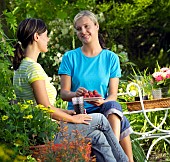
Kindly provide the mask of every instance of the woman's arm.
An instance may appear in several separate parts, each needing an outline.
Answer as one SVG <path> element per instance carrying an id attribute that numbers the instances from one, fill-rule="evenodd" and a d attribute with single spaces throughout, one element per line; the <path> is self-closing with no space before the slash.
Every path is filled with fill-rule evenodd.
<path id="1" fill-rule="evenodd" d="M 61 89 L 60 94 L 61 92 L 61 98 L 65 101 L 71 101 L 73 97 L 84 96 L 82 95 L 86 92 L 88 92 L 85 88 L 81 87 L 78 88 L 76 92 L 72 92 L 70 91 L 71 89 L 71 77 L 67 75 L 61 75 Z"/>
<path id="2" fill-rule="evenodd" d="M 119 82 L 119 78 L 111 78 L 109 82 L 108 97 L 104 100 L 107 101 L 112 100 L 116 101 L 117 99 L 118 88 Z"/>
<path id="3" fill-rule="evenodd" d="M 91 118 L 89 115 L 85 114 L 74 115 L 72 116 L 64 112 L 62 109 L 54 107 L 54 106 L 50 104 L 46 89 L 45 85 L 45 81 L 43 80 L 38 80 L 36 81 L 31 84 L 33 91 L 37 104 L 41 104 L 45 106 L 46 107 L 50 107 L 50 109 L 54 111 L 51 115 L 53 119 L 60 120 L 68 122 L 76 123 L 80 123 L 89 124 L 88 121 L 92 119 Z"/>
<path id="4" fill-rule="evenodd" d="M 61 92 L 60 90 L 61 98 L 65 101 L 72 101 L 70 100 L 74 97 L 76 97 L 76 92 L 72 92 L 70 91 L 71 89 L 71 77 L 67 75 L 61 75 L 61 82 L 60 80 L 61 84 Z"/>

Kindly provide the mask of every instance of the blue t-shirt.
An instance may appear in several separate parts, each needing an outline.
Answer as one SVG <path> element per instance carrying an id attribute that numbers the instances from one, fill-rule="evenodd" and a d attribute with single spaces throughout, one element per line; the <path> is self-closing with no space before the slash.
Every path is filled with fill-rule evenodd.
<path id="1" fill-rule="evenodd" d="M 105 49 L 102 50 L 101 53 L 94 57 L 88 57 L 83 54 L 81 49 L 79 46 L 79 48 L 66 52 L 63 56 L 62 61 L 59 68 L 58 74 L 60 75 L 65 74 L 69 76 L 71 76 L 71 91 L 74 92 L 80 87 L 83 87 L 90 91 L 97 90 L 99 94 L 101 94 L 103 98 L 106 98 L 107 96 L 109 81 L 110 78 L 117 78 L 121 77 L 120 64 L 118 56 L 116 54 L 109 50 Z M 86 102 L 83 104 L 87 111 L 92 111 L 96 109 L 97 108 L 93 105 Z M 73 107 L 72 102 L 68 102 L 68 109 L 72 111 Z"/>

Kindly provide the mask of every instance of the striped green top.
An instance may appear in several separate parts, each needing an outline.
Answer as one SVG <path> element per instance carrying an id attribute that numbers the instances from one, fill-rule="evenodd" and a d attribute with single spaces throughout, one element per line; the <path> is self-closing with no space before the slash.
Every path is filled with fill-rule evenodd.
<path id="1" fill-rule="evenodd" d="M 41 65 L 33 60 L 27 57 L 23 59 L 18 69 L 14 72 L 13 83 L 15 87 L 15 91 L 17 98 L 17 99 L 32 100 L 35 102 L 35 99 L 31 85 L 34 81 L 41 80 L 45 80 L 46 88 L 50 103 L 53 105 L 54 105 L 56 98 L 57 93 L 55 88 L 51 82 L 49 81 L 51 81 L 50 77 L 48 77 Z"/>

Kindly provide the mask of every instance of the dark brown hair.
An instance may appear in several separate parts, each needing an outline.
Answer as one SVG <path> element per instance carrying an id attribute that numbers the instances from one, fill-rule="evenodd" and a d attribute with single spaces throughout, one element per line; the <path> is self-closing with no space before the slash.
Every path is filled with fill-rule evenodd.
<path id="1" fill-rule="evenodd" d="M 13 66 L 14 70 L 17 70 L 19 67 L 22 60 L 25 56 L 24 55 L 24 51 L 27 47 L 28 45 L 33 43 L 34 39 L 34 34 L 36 33 L 40 34 L 44 33 L 47 29 L 47 28 L 44 22 L 40 19 L 31 18 L 27 18 L 21 22 L 20 23 L 18 27 L 17 33 L 17 37 L 18 41 L 15 46 L 14 49 L 15 47 L 13 62 Z"/>

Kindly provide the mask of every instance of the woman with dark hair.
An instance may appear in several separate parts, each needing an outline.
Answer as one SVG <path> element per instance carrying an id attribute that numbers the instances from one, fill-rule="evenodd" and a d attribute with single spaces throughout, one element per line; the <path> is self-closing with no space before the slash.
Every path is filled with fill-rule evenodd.
<path id="1" fill-rule="evenodd" d="M 58 120 L 64 123 L 63 121 L 67 122 L 68 130 L 69 135 L 73 136 L 71 131 L 77 129 L 82 135 L 86 137 L 91 138 L 92 146 L 92 151 L 96 156 L 98 162 L 113 162 L 117 161 L 122 162 L 127 162 L 128 160 L 126 155 L 119 144 L 111 128 L 109 123 L 103 114 L 90 114 L 92 115 L 84 114 L 77 114 L 72 110 L 65 110 L 58 108 L 54 107 L 54 104 L 56 96 L 56 90 L 49 78 L 41 66 L 37 61 L 40 52 L 48 52 L 47 46 L 49 41 L 47 34 L 47 30 L 46 26 L 42 20 L 38 19 L 29 18 L 24 20 L 19 24 L 17 34 L 18 41 L 15 47 L 15 54 L 13 62 L 13 66 L 15 71 L 14 74 L 13 83 L 16 87 L 15 92 L 18 100 L 33 100 L 35 104 L 41 104 L 48 107 L 52 110 L 51 117 L 56 120 Z M 62 139 L 62 135 L 60 131 L 56 136 L 55 143 L 59 143 Z"/>
<path id="2" fill-rule="evenodd" d="M 70 51 L 66 52 L 63 57 L 60 65 L 58 74 L 61 76 L 61 98 L 66 101 L 69 101 L 68 108 L 70 110 L 74 109 L 73 108 L 72 102 L 70 102 L 73 97 L 78 96 L 82 96 L 88 92 L 96 90 L 103 98 L 95 101 L 85 102 L 85 106 L 87 114 L 96 113 L 101 113 L 105 115 L 109 121 L 115 135 L 129 158 L 130 162 L 133 162 L 132 148 L 129 134 L 133 132 L 128 120 L 123 114 L 121 106 L 117 101 L 117 95 L 119 80 L 121 76 L 120 65 L 119 59 L 117 55 L 111 51 L 105 48 L 104 42 L 100 39 L 99 30 L 99 24 L 96 16 L 90 11 L 85 10 L 78 13 L 74 18 L 73 24 L 77 35 L 79 39 L 82 43 L 82 46 Z"/>

